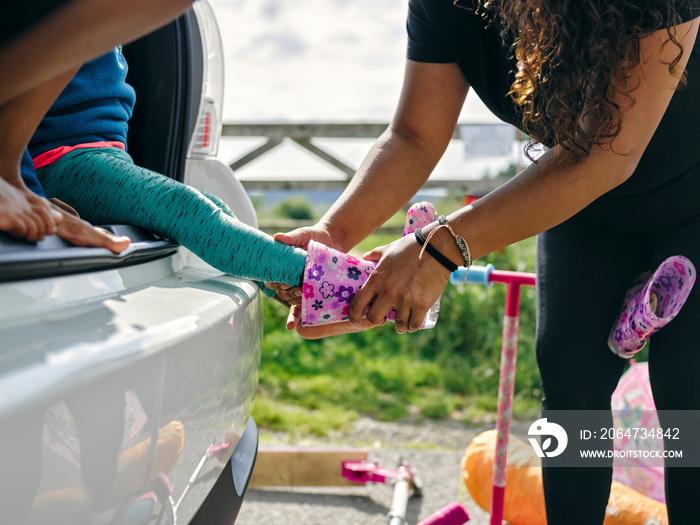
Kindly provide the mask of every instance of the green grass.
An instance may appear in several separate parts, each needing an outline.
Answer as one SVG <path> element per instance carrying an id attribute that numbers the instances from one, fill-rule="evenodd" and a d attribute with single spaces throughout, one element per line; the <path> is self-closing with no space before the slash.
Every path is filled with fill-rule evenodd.
<path id="1" fill-rule="evenodd" d="M 285 331 L 286 309 L 273 301 L 264 301 L 265 324 L 259 390 L 253 413 L 257 423 L 263 428 L 300 435 L 309 434 L 320 436 L 346 429 L 360 413 L 381 420 L 394 421 L 404 418 L 455 419 L 467 422 L 484 422 L 495 415 L 505 294 L 505 286 L 448 285 L 441 301 L 441 309 L 437 326 L 433 329 L 400 336 L 395 333 L 391 324 L 357 334 L 350 334 L 317 341 L 305 341 L 295 333 Z M 515 410 L 531 410 L 540 407 L 539 377 L 534 354 L 535 308 L 534 289 L 526 287 L 522 289 L 517 371 L 515 385 Z M 535 251 L 534 239 L 529 239 L 478 261 L 478 265 L 491 263 L 503 270 L 534 271 Z M 391 241 L 392 236 L 373 236 L 357 248 L 361 252 Z"/>
<path id="2" fill-rule="evenodd" d="M 255 403 L 255 416 L 257 424 L 269 431 L 287 433 L 292 440 L 305 435 L 312 435 L 320 437 L 326 436 L 333 431 L 346 431 L 357 416 L 357 413 L 349 410 L 326 405 L 316 409 L 309 409 L 294 403 L 273 400 L 264 395 L 259 395 Z"/>

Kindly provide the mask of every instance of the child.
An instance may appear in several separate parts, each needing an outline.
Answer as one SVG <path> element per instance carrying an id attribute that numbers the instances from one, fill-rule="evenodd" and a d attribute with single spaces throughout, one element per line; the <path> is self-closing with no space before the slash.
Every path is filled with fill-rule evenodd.
<path id="1" fill-rule="evenodd" d="M 120 49 L 116 49 L 84 65 L 63 91 L 42 121 L 32 139 L 29 148 L 39 180 L 47 194 L 70 204 L 87 220 L 94 224 L 123 223 L 134 224 L 160 235 L 176 240 L 212 265 L 227 273 L 247 278 L 287 283 L 291 286 L 299 286 L 305 260 L 304 251 L 275 243 L 271 238 L 237 220 L 227 206 L 218 199 L 166 177 L 135 165 L 126 151 L 127 129 L 135 101 L 134 89 L 125 82 L 128 67 Z"/>
<path id="2" fill-rule="evenodd" d="M 178 242 L 211 265 L 224 272 L 253 280 L 280 283 L 293 287 L 301 286 L 307 258 L 306 251 L 276 242 L 269 236 L 237 220 L 229 207 L 218 198 L 136 165 L 126 151 L 127 124 L 135 102 L 135 92 L 126 82 L 127 64 L 119 48 L 86 64 L 69 84 L 46 115 L 29 145 L 38 177 L 46 193 L 70 204 L 86 219 L 95 224 L 122 223 L 133 224 Z M 274 296 L 275 292 L 263 286 L 266 295 Z M 325 331 L 316 329 L 314 336 L 324 335 Z M 332 333 L 339 333 L 338 327 L 334 327 Z M 341 301 L 350 302 L 345 295 Z"/>

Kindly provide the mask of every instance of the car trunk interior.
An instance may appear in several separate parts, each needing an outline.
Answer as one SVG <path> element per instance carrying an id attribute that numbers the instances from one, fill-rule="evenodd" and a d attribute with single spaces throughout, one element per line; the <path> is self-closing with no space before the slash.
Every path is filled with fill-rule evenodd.
<path id="1" fill-rule="evenodd" d="M 188 147 L 196 124 L 202 89 L 201 83 L 203 67 L 202 47 L 195 13 L 191 11 L 164 27 L 124 47 L 123 52 L 129 64 L 128 81 L 138 94 L 133 116 L 129 123 L 128 150 L 135 163 L 179 181 L 183 181 Z M 158 237 L 131 225 L 101 225 L 116 234 L 130 236 L 133 245 L 124 253 L 116 256 L 104 249 L 76 247 L 54 236 L 37 243 L 23 241 L 0 231 L 0 282 L 62 275 L 81 272 L 102 270 L 146 262 L 173 254 L 178 248 L 177 243 Z"/>

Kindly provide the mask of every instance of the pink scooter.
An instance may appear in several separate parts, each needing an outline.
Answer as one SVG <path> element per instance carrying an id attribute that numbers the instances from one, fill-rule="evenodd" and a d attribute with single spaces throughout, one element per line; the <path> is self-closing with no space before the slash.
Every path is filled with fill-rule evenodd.
<path id="1" fill-rule="evenodd" d="M 512 407 L 514 391 L 514 381 L 517 351 L 517 343 L 521 286 L 535 286 L 536 274 L 530 273 L 495 270 L 492 264 L 485 266 L 473 266 L 468 270 L 460 268 L 452 274 L 451 283 L 456 284 L 466 282 L 490 286 L 494 283 L 501 283 L 507 285 L 505 311 L 504 315 L 497 416 L 497 439 L 492 478 L 491 525 L 502 525 L 507 465 L 507 448 L 509 431 L 512 414 Z"/>
<path id="2" fill-rule="evenodd" d="M 366 461 L 350 461 L 342 463 L 342 476 L 349 481 L 357 483 L 382 483 L 394 486 L 391 506 L 388 514 L 389 520 L 389 525 L 405 525 L 407 505 L 412 489 L 414 495 L 418 496 L 422 495 L 422 486 L 413 468 L 400 459 L 398 470 L 394 470 L 383 468 L 372 462 Z M 470 519 L 462 502 L 455 502 L 445 507 L 417 525 L 462 525 Z"/>
<path id="3" fill-rule="evenodd" d="M 472 283 L 490 286 L 494 283 L 502 283 L 507 285 L 506 302 L 503 326 L 503 341 L 501 357 L 497 420 L 497 447 L 493 470 L 492 483 L 491 525 L 502 525 L 507 463 L 507 444 L 512 411 L 515 369 L 517 352 L 517 334 L 519 318 L 520 294 L 520 286 L 534 286 L 536 279 L 535 274 L 530 273 L 495 270 L 492 264 L 485 266 L 473 266 L 468 270 L 462 268 L 453 273 L 451 279 L 451 284 Z M 389 517 L 389 525 L 404 525 L 407 502 L 411 488 L 419 494 L 420 488 L 412 468 L 405 464 L 401 464 L 398 471 L 384 469 L 371 462 L 343 462 L 342 476 L 351 481 L 360 483 L 375 482 L 395 485 Z M 456 502 L 445 507 L 417 525 L 461 525 L 469 520 L 465 507 L 460 502 Z"/>

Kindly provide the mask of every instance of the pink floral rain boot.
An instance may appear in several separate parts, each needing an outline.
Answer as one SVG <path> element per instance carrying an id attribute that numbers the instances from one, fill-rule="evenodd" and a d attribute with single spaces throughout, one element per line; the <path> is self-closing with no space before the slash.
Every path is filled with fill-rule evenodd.
<path id="1" fill-rule="evenodd" d="M 302 326 L 311 326 L 344 321 L 348 319 L 348 305 L 376 266 L 375 262 L 361 260 L 317 242 L 310 241 L 308 248 L 302 287 Z M 428 201 L 413 204 L 408 211 L 403 236 L 411 234 L 417 229 L 437 220 L 437 215 L 433 206 Z M 436 324 L 439 308 L 439 299 L 428 312 L 422 328 L 431 328 Z M 392 309 L 387 315 L 387 320 L 394 321 L 396 312 Z"/>
<path id="2" fill-rule="evenodd" d="M 685 302 L 695 282 L 695 269 L 690 260 L 682 256 L 674 256 L 665 260 L 653 274 L 649 272 L 642 274 L 636 278 L 626 293 L 620 314 L 614 324 L 608 340 L 608 347 L 616 354 L 624 358 L 629 359 L 643 348 L 651 335 L 670 322 L 678 313 Z"/>

